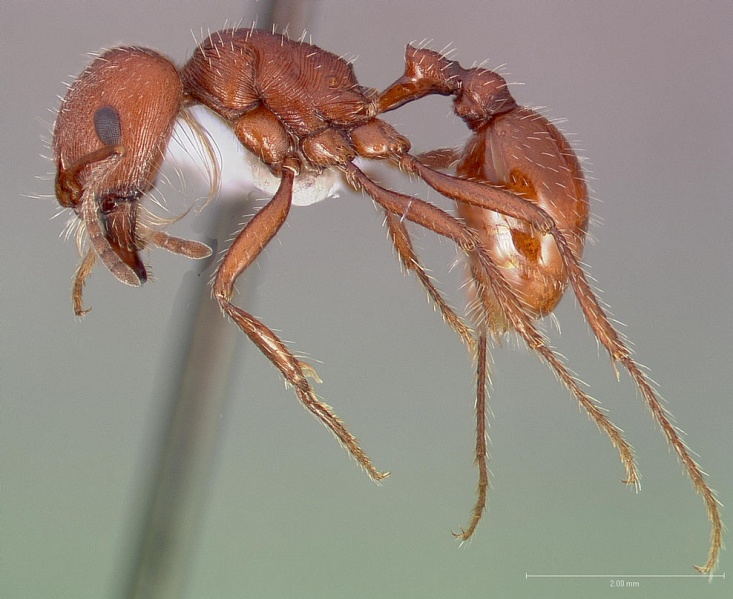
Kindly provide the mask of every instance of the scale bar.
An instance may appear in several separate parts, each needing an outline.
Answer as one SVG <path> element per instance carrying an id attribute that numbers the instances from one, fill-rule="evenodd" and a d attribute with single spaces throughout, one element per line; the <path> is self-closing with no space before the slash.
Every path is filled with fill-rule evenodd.
<path id="1" fill-rule="evenodd" d="M 592 578 L 625 579 L 652 578 L 699 578 L 703 580 L 707 580 L 711 578 L 726 578 L 725 573 L 719 574 L 533 574 L 525 573 L 525 578 Z"/>

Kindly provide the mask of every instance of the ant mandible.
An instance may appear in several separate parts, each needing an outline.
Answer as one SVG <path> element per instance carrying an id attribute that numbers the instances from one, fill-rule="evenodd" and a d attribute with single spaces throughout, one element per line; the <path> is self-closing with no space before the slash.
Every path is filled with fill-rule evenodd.
<path id="1" fill-rule="evenodd" d="M 597 339 L 629 373 L 703 499 L 712 525 L 708 557 L 700 572 L 712 572 L 717 562 L 723 530 L 717 499 L 649 381 L 606 316 L 580 265 L 589 217 L 588 193 L 578 158 L 560 132 L 539 113 L 517 105 L 502 77 L 486 68 L 465 69 L 437 52 L 407 46 L 405 74 L 380 94 L 359 85 L 350 63 L 316 46 L 257 29 L 234 29 L 211 33 L 180 72 L 168 58 L 148 49 L 123 46 L 100 55 L 74 82 L 63 101 L 53 132 L 53 157 L 57 168 L 56 195 L 61 206 L 73 209 L 90 243 L 77 271 L 71 298 L 77 315 L 85 314 L 81 291 L 98 257 L 119 281 L 138 286 L 148 278 L 139 252 L 151 244 L 194 259 L 210 256 L 210 249 L 202 243 L 173 237 L 138 218 L 139 201 L 153 186 L 177 117 L 189 119 L 188 106 L 201 103 L 226 120 L 244 147 L 265 163 L 281 183 L 271 200 L 246 224 L 224 256 L 213 282 L 213 294 L 223 310 L 276 366 L 304 406 L 329 429 L 376 482 L 390 474 L 377 470 L 343 422 L 316 396 L 308 377 L 318 380 L 313 368 L 296 357 L 273 331 L 232 302 L 236 280 L 278 232 L 290 211 L 295 177 L 338 168 L 353 187 L 363 190 L 384 210 L 391 239 L 403 266 L 415 273 L 446 320 L 466 344 L 477 362 L 477 430 L 475 456 L 479 475 L 477 499 L 468 525 L 457 536 L 466 541 L 473 533 L 485 509 L 488 484 L 486 411 L 489 338 L 514 331 L 550 366 L 617 449 L 626 472 L 625 483 L 639 486 L 639 477 L 632 448 L 596 403 L 587 395 L 536 326 L 536 320 L 554 311 L 569 282 Z M 430 94 L 453 96 L 454 110 L 472 132 L 464 150 L 435 150 L 416 157 L 410 153 L 410 142 L 378 115 Z M 413 249 L 405 219 L 453 240 L 468 257 L 475 332 L 451 309 L 431 281 Z M 459 219 L 423 200 L 383 188 L 353 163 L 357 157 L 390 161 L 457 203 Z"/>

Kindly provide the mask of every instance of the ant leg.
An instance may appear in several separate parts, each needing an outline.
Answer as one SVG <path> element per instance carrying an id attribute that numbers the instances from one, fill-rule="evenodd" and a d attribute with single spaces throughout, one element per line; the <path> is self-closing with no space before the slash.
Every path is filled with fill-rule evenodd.
<path id="1" fill-rule="evenodd" d="M 466 528 L 461 528 L 459 533 L 452 534 L 463 541 L 470 539 L 479 523 L 486 508 L 488 487 L 489 487 L 488 457 L 488 430 L 487 409 L 488 388 L 490 381 L 488 362 L 489 358 L 487 345 L 488 341 L 487 331 L 482 331 L 478 338 L 478 348 L 476 354 L 477 383 L 475 412 L 476 416 L 476 437 L 474 462 L 478 470 L 477 497 L 471 513 L 471 518 Z"/>
<path id="2" fill-rule="evenodd" d="M 234 131 L 241 143 L 282 176 L 280 187 L 270 202 L 255 215 L 234 241 L 218 270 L 214 285 L 214 294 L 224 311 L 257 346 L 280 371 L 287 382 L 294 386 L 296 395 L 305 408 L 327 427 L 374 481 L 378 482 L 390 474 L 376 469 L 355 438 L 327 404 L 320 402 L 306 377 L 310 376 L 318 380 L 315 370 L 308 364 L 297 359 L 277 335 L 258 320 L 231 303 L 236 279 L 259 254 L 280 228 L 287 217 L 292 201 L 292 192 L 294 177 L 299 171 L 298 161 L 289 156 L 290 148 L 289 135 L 274 113 L 262 105 L 238 118 L 233 124 Z"/>
<path id="3" fill-rule="evenodd" d="M 644 372 L 632 357 L 631 352 L 611 323 L 592 289 L 578 260 L 561 231 L 556 227 L 552 218 L 541 209 L 525 199 L 500 189 L 476 182 L 450 177 L 426 167 L 413 157 L 406 154 L 402 161 L 408 170 L 415 172 L 436 190 L 456 200 L 525 220 L 541 231 L 553 236 L 579 303 L 587 321 L 597 339 L 609 353 L 614 363 L 621 363 L 636 385 L 655 419 L 686 470 L 696 492 L 702 495 L 711 526 L 709 551 L 706 564 L 694 568 L 703 573 L 709 573 L 715 568 L 722 545 L 723 525 L 719 510 L 720 504 L 705 475 L 683 440 L 681 431 L 674 425 L 657 392 Z M 628 477 L 628 482 L 637 482 Z"/>
<path id="4" fill-rule="evenodd" d="M 511 307 L 502 299 L 501 304 L 514 329 L 521 335 L 532 349 L 536 349 L 580 402 L 599 427 L 608 434 L 614 446 L 618 448 L 627 474 L 624 482 L 639 486 L 639 477 L 634 461 L 632 448 L 622 439 L 619 429 L 613 425 L 590 397 L 580 387 L 578 383 L 547 344 L 544 335 L 540 334 L 516 297 L 509 289 L 500 272 L 485 253 L 478 258 L 487 263 L 483 268 L 473 268 L 474 280 L 481 283 L 481 273 L 489 269 L 496 273 L 490 277 L 491 285 L 478 285 L 480 295 L 492 289 L 498 298 L 506 297 Z M 535 226 L 538 230 L 548 232 L 561 241 L 557 244 L 565 262 L 571 262 L 576 266 L 575 275 L 579 273 L 589 292 L 590 288 L 576 259 L 562 234 L 555 226 L 552 218 L 536 205 L 513 194 L 486 184 L 462 179 L 441 173 L 425 166 L 413 156 L 404 153 L 401 162 L 407 170 L 415 173 L 429 185 L 447 197 L 524 220 Z M 494 289 L 499 279 L 504 290 Z M 597 308 L 602 311 L 591 291 L 592 300 Z M 615 332 L 603 314 L 604 319 L 611 331 Z M 486 298 L 482 303 L 487 307 L 491 303 Z M 571 274 L 572 285 L 577 285 Z M 584 301 L 579 297 L 581 307 Z"/>
<path id="5" fill-rule="evenodd" d="M 613 446 L 617 448 L 623 465 L 626 471 L 626 478 L 622 481 L 627 484 L 634 484 L 638 489 L 640 476 L 636 466 L 632 447 L 625 441 L 621 431 L 611 422 L 595 400 L 583 391 L 578 380 L 567 368 L 556 353 L 548 344 L 546 337 L 537 329 L 531 316 L 527 313 L 520 300 L 512 291 L 510 286 L 503 277 L 500 270 L 477 240 L 479 247 L 472 264 L 472 272 L 478 295 L 483 306 L 490 305 L 489 291 L 497 298 L 505 315 L 512 327 L 524 340 L 531 350 L 539 354 L 576 398 L 599 428 L 607 434 Z"/>
<path id="6" fill-rule="evenodd" d="M 417 198 L 384 189 L 372 181 L 352 163 L 344 166 L 348 178 L 355 186 L 364 189 L 382 208 L 453 240 L 472 260 L 472 271 L 480 300 L 486 313 L 490 313 L 491 302 L 488 297 L 489 289 L 499 301 L 509 322 L 530 348 L 541 356 L 557 375 L 561 381 L 572 393 L 601 430 L 605 432 L 619 452 L 621 461 L 626 471 L 626 483 L 638 485 L 639 476 L 634 459 L 633 450 L 623 437 L 622 433 L 606 416 L 593 399 L 583 391 L 578 381 L 568 370 L 558 356 L 547 343 L 545 337 L 536 327 L 531 317 L 513 292 L 496 265 L 483 247 L 477 234 L 464 224 L 441 209 Z"/>
<path id="7" fill-rule="evenodd" d="M 706 563 L 702 566 L 694 566 L 700 573 L 710 573 L 716 567 L 722 543 L 723 525 L 719 510 L 720 504 L 713 489 L 709 486 L 705 474 L 690 452 L 682 437 L 682 432 L 673 424 L 670 414 L 663 405 L 659 396 L 648 377 L 633 358 L 631 352 L 624 343 L 621 337 L 610 322 L 586 278 L 581 266 L 560 231 L 554 229 L 551 233 L 555 239 L 576 295 L 588 322 L 595 335 L 610 354 L 613 362 L 620 362 L 627 371 L 636 385 L 655 419 L 686 470 L 696 492 L 703 496 L 708 518 L 711 524 L 710 543 Z"/>
<path id="8" fill-rule="evenodd" d="M 293 182 L 296 168 L 286 163 L 282 169 L 282 179 L 280 187 L 272 200 L 255 215 L 236 238 L 219 268 L 214 283 L 214 294 L 222 309 L 254 343 L 280 371 L 286 382 L 293 385 L 296 395 L 305 408 L 327 427 L 365 470 L 373 480 L 378 481 L 388 476 L 389 472 L 380 472 L 373 465 L 354 437 L 329 406 L 318 400 L 312 387 L 306 377 L 315 375 L 313 368 L 308 364 L 298 360 L 274 332 L 249 314 L 231 303 L 236 279 L 255 259 L 281 227 L 287 216 L 291 205 Z"/>
<path id="9" fill-rule="evenodd" d="M 422 266 L 413 248 L 409 234 L 401 218 L 392 212 L 385 211 L 386 222 L 391 239 L 401 261 L 407 271 L 413 271 L 441 313 L 445 321 L 460 337 L 473 355 L 476 350 L 476 343 L 471 330 L 447 303 L 433 283 L 432 279 Z"/>

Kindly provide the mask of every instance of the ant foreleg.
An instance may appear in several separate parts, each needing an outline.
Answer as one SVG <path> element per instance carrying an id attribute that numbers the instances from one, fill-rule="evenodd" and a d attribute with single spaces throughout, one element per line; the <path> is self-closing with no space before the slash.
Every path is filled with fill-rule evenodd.
<path id="1" fill-rule="evenodd" d="M 248 313 L 231 303 L 236 279 L 254 260 L 278 231 L 287 217 L 292 202 L 292 189 L 295 172 L 293 166 L 283 166 L 281 186 L 271 201 L 255 215 L 235 239 L 218 270 L 214 284 L 214 295 L 225 312 L 281 372 L 286 381 L 294 387 L 296 395 L 305 408 L 327 427 L 375 481 L 385 478 L 390 473 L 378 471 L 345 425 L 333 412 L 329 406 L 318 400 L 307 376 L 317 377 L 313 368 L 308 364 L 298 360 L 275 333 Z"/>

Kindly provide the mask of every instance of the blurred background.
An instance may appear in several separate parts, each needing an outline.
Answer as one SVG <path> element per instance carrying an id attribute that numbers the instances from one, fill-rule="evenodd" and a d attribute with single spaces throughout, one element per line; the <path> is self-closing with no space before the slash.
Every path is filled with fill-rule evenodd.
<path id="1" fill-rule="evenodd" d="M 629 575 L 691 574 L 707 553 L 708 527 L 703 507 L 625 373 L 618 382 L 569 295 L 557 310 L 563 333 L 552 340 L 637 449 L 643 492 L 625 489 L 616 452 L 541 362 L 513 339 L 494 350 L 489 509 L 472 542 L 461 548 L 449 533 L 466 522 L 475 497 L 473 368 L 461 343 L 432 310 L 415 278 L 403 276 L 378 213 L 367 198 L 348 191 L 310 208 L 294 208 L 283 230 L 239 284 L 238 302 L 306 354 L 324 381 L 316 390 L 343 417 L 378 467 L 393 472 L 381 487 L 370 482 L 326 431 L 304 412 L 266 359 L 230 324 L 234 346 L 217 362 L 233 364 L 219 378 L 215 449 L 205 470 L 180 597 L 579 597 L 612 595 L 617 575 L 636 582 L 645 597 L 724 597 L 731 583 L 721 578 L 634 578 Z M 205 32 L 236 23 L 265 22 L 271 10 L 265 2 L 7 2 L 0 9 L 3 217 L 0 221 L 0 453 L 0 597 L 125 597 L 146 513 L 146 498 L 197 304 L 216 264 L 198 265 L 158 250 L 149 254 L 155 280 L 139 289 L 127 288 L 97 267 L 84 296 L 93 309 L 81 322 L 71 313 L 70 280 L 78 260 L 73 242 L 60 239 L 67 216 L 57 214 L 48 142 L 59 96 L 91 60 L 87 53 L 126 43 L 153 47 L 183 64 Z M 583 258 L 643 364 L 647 366 L 724 504 L 733 502 L 730 430 L 733 410 L 730 232 L 733 225 L 733 121 L 728 110 L 733 91 L 733 3 L 718 2 L 340 1 L 313 2 L 306 26 L 313 43 L 353 60 L 361 84 L 382 89 L 402 74 L 405 44 L 426 41 L 436 51 L 450 47 L 463 66 L 482 63 L 505 74 L 519 103 L 548 107 L 586 162 L 594 195 L 594 239 Z M 428 98 L 387 116 L 419 151 L 462 144 L 468 134 L 445 98 Z M 456 250 L 449 242 L 415 230 L 415 243 L 454 305 L 463 306 Z M 168 207 L 179 214 L 206 191 L 193 175 L 180 186 L 172 175 L 174 189 L 163 191 Z M 213 205 L 200 215 L 192 213 L 173 231 L 211 242 Z M 220 200 L 234 207 L 231 229 L 253 212 L 245 192 Z M 447 206 L 434 194 L 393 175 L 389 183 Z M 525 574 L 599 574 L 600 578 L 529 578 Z M 723 551 L 719 573 L 730 569 L 731 553 Z"/>

